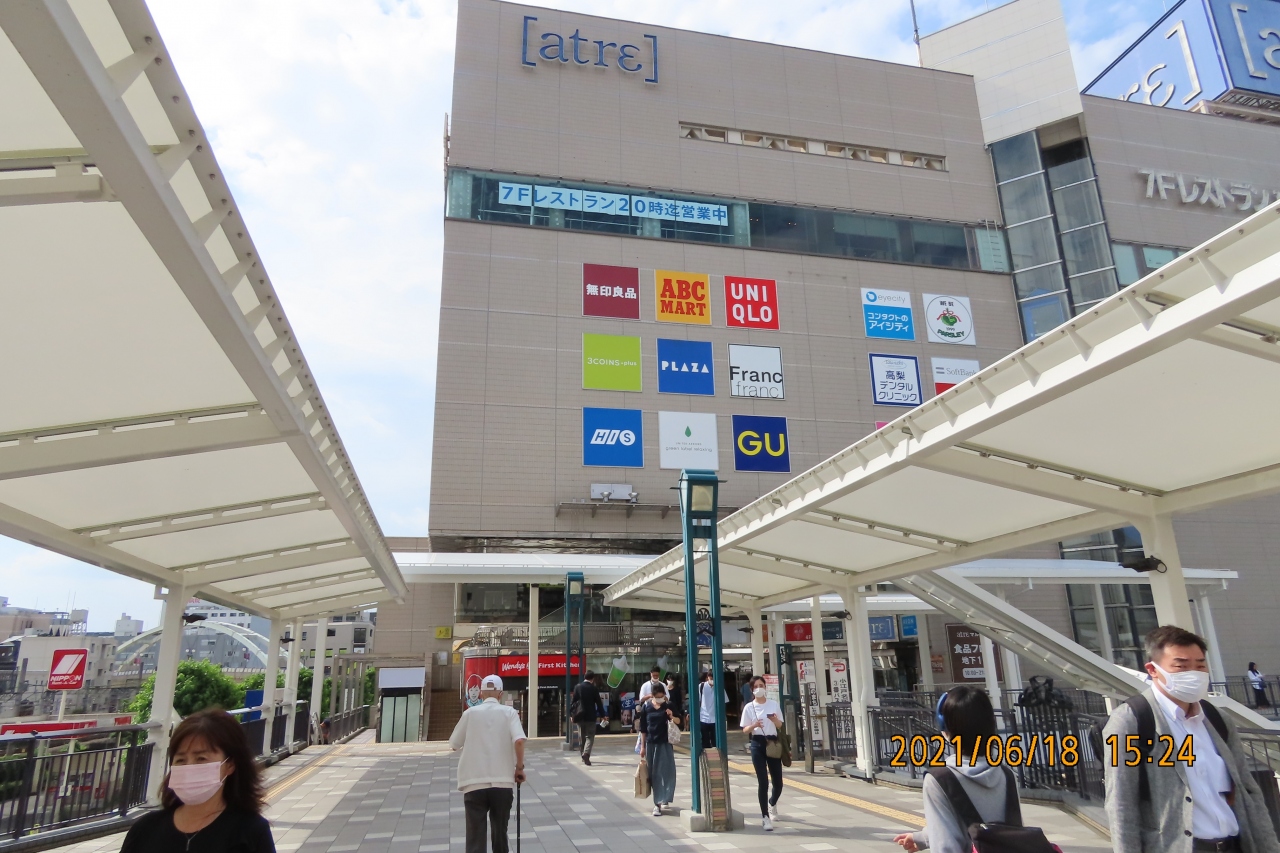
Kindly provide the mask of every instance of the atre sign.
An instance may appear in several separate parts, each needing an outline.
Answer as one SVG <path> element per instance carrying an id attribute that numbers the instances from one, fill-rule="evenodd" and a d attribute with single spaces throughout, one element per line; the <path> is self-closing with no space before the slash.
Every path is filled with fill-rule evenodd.
<path id="1" fill-rule="evenodd" d="M 54 651 L 47 686 L 48 690 L 77 690 L 83 687 L 87 664 L 88 651 L 84 649 L 62 649 Z"/>
<path id="2" fill-rule="evenodd" d="M 647 42 L 647 49 L 635 44 L 597 39 L 582 35 L 580 28 L 567 35 L 545 30 L 537 25 L 538 17 L 524 15 L 522 32 L 521 65 L 537 68 L 539 62 L 608 68 L 615 67 L 628 74 L 643 74 L 643 82 L 656 84 L 658 80 L 658 36 L 651 34 L 643 34 L 641 40 Z"/>

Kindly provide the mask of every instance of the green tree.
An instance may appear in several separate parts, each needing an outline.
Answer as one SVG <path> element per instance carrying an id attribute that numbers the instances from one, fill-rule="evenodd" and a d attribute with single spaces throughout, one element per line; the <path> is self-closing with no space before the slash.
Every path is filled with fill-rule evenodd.
<path id="1" fill-rule="evenodd" d="M 364 682 L 363 697 L 362 704 L 367 705 L 372 705 L 376 697 L 376 668 L 371 668 L 366 671 Z"/>
<path id="2" fill-rule="evenodd" d="M 265 684 L 265 672 L 249 674 L 241 683 L 241 687 L 246 691 L 263 689 Z M 285 687 L 285 677 L 284 673 L 278 672 L 276 682 L 277 689 Z"/>
<path id="3" fill-rule="evenodd" d="M 302 701 L 310 702 L 313 679 L 313 671 L 305 666 L 299 669 L 297 698 Z M 322 696 L 319 709 L 308 709 L 308 714 L 318 710 L 321 719 L 328 716 L 328 712 L 332 683 L 331 677 L 326 677 L 322 686 Z"/>
<path id="4" fill-rule="evenodd" d="M 221 708 L 229 710 L 241 707 L 244 697 L 244 689 L 222 671 L 220 667 L 209 661 L 184 660 L 179 663 L 174 698 L 174 710 L 183 717 L 208 708 Z M 155 679 L 154 673 L 143 684 L 138 694 L 126 705 L 125 710 L 133 714 L 136 721 L 143 722 L 150 719 L 154 695 Z"/>

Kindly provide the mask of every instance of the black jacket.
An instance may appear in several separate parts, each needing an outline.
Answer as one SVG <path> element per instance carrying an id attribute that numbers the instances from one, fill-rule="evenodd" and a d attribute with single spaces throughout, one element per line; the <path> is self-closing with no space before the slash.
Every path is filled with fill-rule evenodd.
<path id="1" fill-rule="evenodd" d="M 575 722 L 593 722 L 605 716 L 605 711 L 598 689 L 591 683 L 584 680 L 575 686 L 572 696 L 572 701 L 579 703 L 580 711 L 574 718 Z"/>

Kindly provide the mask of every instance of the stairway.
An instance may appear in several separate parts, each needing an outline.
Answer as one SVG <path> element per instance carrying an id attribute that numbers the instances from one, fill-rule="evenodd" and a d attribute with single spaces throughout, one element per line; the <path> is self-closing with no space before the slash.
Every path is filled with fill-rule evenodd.
<path id="1" fill-rule="evenodd" d="M 428 723 L 425 740 L 430 741 L 447 740 L 464 711 L 461 698 L 456 689 L 430 691 Z"/>

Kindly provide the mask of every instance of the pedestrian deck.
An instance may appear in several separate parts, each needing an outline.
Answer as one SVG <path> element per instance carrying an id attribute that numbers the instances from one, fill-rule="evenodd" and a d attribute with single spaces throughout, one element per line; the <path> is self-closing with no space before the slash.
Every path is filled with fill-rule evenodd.
<path id="1" fill-rule="evenodd" d="M 528 781 L 523 787 L 522 846 L 523 853 L 654 853 L 655 849 L 702 851 L 833 851 L 898 850 L 891 840 L 896 833 L 918 828 L 923 822 L 920 793 L 884 785 L 872 785 L 828 774 L 807 775 L 795 767 L 787 771 L 776 830 L 767 834 L 760 827 L 754 780 L 744 755 L 733 760 L 732 795 L 735 808 L 747 815 L 746 829 L 730 833 L 688 833 L 677 816 L 652 817 L 652 802 L 632 798 L 635 758 L 630 737 L 598 737 L 592 767 L 583 766 L 576 755 L 562 752 L 559 742 L 547 739 L 532 742 L 526 757 Z M 272 769 L 270 817 L 280 851 L 307 853 L 461 853 L 465 836 L 462 797 L 454 788 L 455 757 L 442 743 L 374 744 L 368 732 L 350 743 L 329 749 L 317 759 L 305 752 Z M 1066 853 L 1110 851 L 1110 843 L 1066 813 L 1050 807 L 1026 803 L 1023 808 L 1026 823 L 1040 826 Z M 60 848 L 67 853 L 116 853 L 124 836 L 120 835 Z M 688 756 L 678 756 L 677 806 L 688 807 Z"/>

